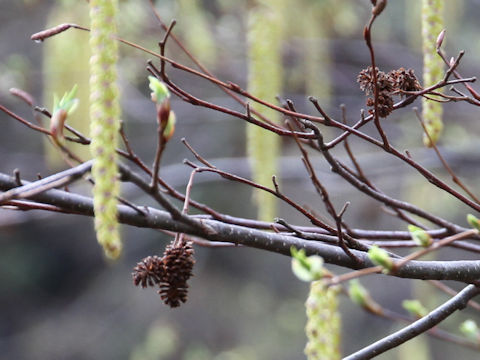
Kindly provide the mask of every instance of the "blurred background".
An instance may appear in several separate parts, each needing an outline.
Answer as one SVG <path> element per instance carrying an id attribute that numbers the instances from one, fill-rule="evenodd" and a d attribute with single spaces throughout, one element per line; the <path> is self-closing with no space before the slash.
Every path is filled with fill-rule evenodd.
<path id="1" fill-rule="evenodd" d="M 196 248 L 196 264 L 187 303 L 174 310 L 164 306 L 156 292 L 133 287 L 131 277 L 132 267 L 145 256 L 162 253 L 170 238 L 157 231 L 124 226 L 125 255 L 117 263 L 107 263 L 95 239 L 92 219 L 74 216 L 0 209 L 0 354 L 2 359 L 179 359 L 183 360 L 304 359 L 304 304 L 309 287 L 292 276 L 289 258 L 245 248 Z M 358 73 L 370 60 L 361 34 L 370 13 L 370 1 L 299 0 L 292 3 L 285 15 L 286 34 L 283 41 L 284 81 L 281 97 L 292 99 L 298 110 L 315 114 L 306 97 L 313 94 L 335 119 L 341 115 L 339 104 L 346 104 L 348 123 L 356 122 L 366 101 L 355 80 Z M 30 41 L 31 34 L 57 24 L 71 22 L 88 26 L 88 4 L 83 1 L 1 0 L 0 5 L 0 104 L 35 122 L 31 109 L 7 91 L 12 87 L 23 89 L 34 95 L 37 104 L 51 109 L 54 92 L 61 95 L 77 82 L 81 104 L 72 123 L 88 133 L 88 34 L 74 29 L 39 44 Z M 175 35 L 219 78 L 246 87 L 246 13 L 249 1 L 220 0 L 162 0 L 155 5 L 166 23 L 176 17 Z M 240 120 L 192 106 L 173 98 L 172 106 L 177 115 L 177 129 L 162 159 L 161 177 L 183 192 L 190 172 L 181 161 L 192 156 L 179 140 L 184 137 L 206 158 L 219 168 L 250 177 L 245 147 L 245 124 Z M 368 144 L 352 138 L 351 145 L 366 173 L 381 190 L 465 226 L 468 209 L 446 194 L 430 186 L 425 179 Z M 149 97 L 146 62 L 151 56 L 122 45 L 119 68 L 125 129 L 135 151 L 149 165 L 155 151 L 155 108 Z M 412 68 L 420 79 L 422 72 L 419 0 L 392 1 L 374 26 L 373 37 L 380 69 Z M 66 167 L 40 135 L 0 113 L 0 172 L 11 173 L 17 168 L 25 179 L 31 180 Z M 444 110 L 445 131 L 439 147 L 457 174 L 477 193 L 479 189 L 478 109 L 464 104 L 448 104 Z M 366 229 L 405 230 L 407 226 L 382 210 L 380 206 L 328 172 L 329 168 L 322 159 L 312 154 L 317 171 L 339 209 L 346 200 L 352 202 L 344 218 L 353 227 Z M 477 38 L 480 0 L 446 2 L 447 39 L 443 46 L 451 57 L 463 48 L 467 51 L 459 71 L 466 77 L 480 74 L 480 43 Z M 229 215 L 250 218 L 256 217 L 250 188 L 207 175 L 199 175 L 193 189 L 193 198 Z M 370 316 L 346 299 L 341 299 L 343 355 L 348 354 L 405 325 Z M 401 300 L 419 297 L 429 310 L 447 299 L 445 295 L 417 282 L 374 276 L 361 280 L 380 304 L 402 314 Z M 420 126 L 410 108 L 394 112 L 384 123 L 385 130 L 396 147 L 409 150 L 416 160 L 449 182 L 433 151 L 423 147 Z M 163 33 L 146 1 L 124 0 L 120 2 L 119 35 L 156 52 Z M 308 180 L 294 143 L 283 141 L 279 175 L 284 193 L 324 216 L 323 204 Z M 422 335 L 419 340 L 401 346 L 378 359 L 478 359 L 478 353 Z M 239 106 L 215 86 L 170 68 L 168 73 L 174 81 L 200 98 L 239 110 Z M 123 187 L 123 195 L 134 203 L 156 206 L 149 198 L 129 185 Z M 281 203 L 277 214 L 292 224 L 308 225 L 305 219 Z M 458 334 L 458 324 L 475 313 L 468 309 L 441 326 Z M 442 249 L 437 259 L 473 259 L 472 254 Z M 167 54 L 181 63 L 192 64 L 172 41 L 167 48 Z M 88 195 L 89 187 L 78 185 L 72 189 Z M 339 133 L 326 129 L 327 139 Z M 86 159 L 90 155 L 82 149 L 76 149 Z M 345 159 L 340 148 L 334 154 Z M 331 266 L 336 274 L 345 271 Z M 374 129 L 364 128 L 367 133 L 375 134 Z"/>

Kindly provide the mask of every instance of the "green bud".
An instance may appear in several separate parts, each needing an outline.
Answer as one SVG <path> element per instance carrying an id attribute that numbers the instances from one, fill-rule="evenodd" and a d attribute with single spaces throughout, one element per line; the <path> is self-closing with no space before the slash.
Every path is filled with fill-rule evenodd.
<path id="1" fill-rule="evenodd" d="M 388 254 L 384 249 L 382 249 L 375 245 L 374 245 L 369 249 L 368 254 L 368 256 L 370 259 L 374 264 L 382 266 L 385 270 L 389 271 L 393 269 L 394 265 L 393 261 L 392 260 Z"/>
<path id="2" fill-rule="evenodd" d="M 354 279 L 349 282 L 349 291 L 348 289 L 349 296 L 352 301 L 366 310 L 372 313 L 380 315 L 383 313 L 381 306 L 372 299 L 368 291 L 365 287 L 361 285 L 358 279 Z"/>
<path id="3" fill-rule="evenodd" d="M 413 241 L 418 245 L 423 247 L 427 247 L 431 245 L 433 241 L 431 237 L 425 230 L 418 227 L 414 225 L 408 225 L 408 231 L 409 231 Z"/>
<path id="4" fill-rule="evenodd" d="M 304 249 L 298 250 L 294 247 L 291 247 L 292 263 L 292 272 L 301 280 L 307 282 L 315 281 L 323 278 L 327 273 L 327 271 L 324 267 L 324 262 L 322 257 L 316 255 L 308 256 L 307 257 Z"/>
<path id="5" fill-rule="evenodd" d="M 370 297 L 365 287 L 363 287 L 357 279 L 356 279 L 349 281 L 349 296 L 352 301 L 357 304 L 363 307 L 367 302 L 367 298 L 369 298 Z"/>
<path id="6" fill-rule="evenodd" d="M 417 318 L 421 318 L 425 316 L 428 312 L 424 306 L 423 306 L 419 300 L 404 300 L 402 303 L 403 308 L 408 311 L 411 315 Z"/>
<path id="7" fill-rule="evenodd" d="M 461 324 L 459 328 L 462 333 L 470 339 L 477 342 L 480 342 L 480 330 L 477 325 L 475 321 L 468 319 Z"/>
<path id="8" fill-rule="evenodd" d="M 155 103 L 160 104 L 170 97 L 170 93 L 166 85 L 155 77 L 153 76 L 148 76 L 149 82 L 149 86 L 152 91 L 151 95 L 152 101 L 157 102 Z"/>
<path id="9" fill-rule="evenodd" d="M 471 226 L 476 229 L 480 231 L 480 222 L 478 218 L 471 214 L 468 214 L 467 217 L 467 221 L 470 225 Z"/>

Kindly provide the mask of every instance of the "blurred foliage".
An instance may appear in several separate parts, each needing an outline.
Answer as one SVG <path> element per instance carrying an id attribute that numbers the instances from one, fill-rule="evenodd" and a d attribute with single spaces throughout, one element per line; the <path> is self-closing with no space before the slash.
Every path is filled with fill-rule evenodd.
<path id="1" fill-rule="evenodd" d="M 148 330 L 143 342 L 138 344 L 134 349 L 130 357 L 130 360 L 161 360 L 170 358 L 178 349 L 180 340 L 178 335 L 171 324 L 164 324 L 159 321 L 153 323 L 151 327 Z"/>

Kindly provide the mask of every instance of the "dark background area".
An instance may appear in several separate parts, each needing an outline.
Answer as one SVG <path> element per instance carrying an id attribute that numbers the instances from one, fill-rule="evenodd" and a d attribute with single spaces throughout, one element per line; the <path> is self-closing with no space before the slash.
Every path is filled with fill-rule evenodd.
<path id="1" fill-rule="evenodd" d="M 289 258 L 245 248 L 195 248 L 197 261 L 190 284 L 189 301 L 177 309 L 167 308 L 153 290 L 134 288 L 131 278 L 132 269 L 142 257 L 162 253 L 170 238 L 158 231 L 122 226 L 125 254 L 115 263 L 106 262 L 94 235 L 92 219 L 78 216 L 0 209 L 0 359 L 180 359 L 185 360 L 304 359 L 304 304 L 309 287 L 292 276 Z M 292 14 L 288 21 L 284 45 L 285 80 L 283 97 L 294 100 L 299 110 L 315 113 L 306 99 L 312 87 L 306 79 L 316 75 L 306 71 L 304 54 L 312 42 L 319 42 L 326 55 L 324 64 L 318 63 L 315 71 L 322 72 L 329 81 L 319 86 L 321 94 L 315 94 L 335 118 L 340 115 L 339 104 L 346 103 L 349 123 L 356 121 L 365 99 L 356 82 L 357 73 L 370 62 L 361 34 L 370 12 L 370 1 L 324 1 L 327 21 L 316 23 L 320 37 L 307 37 L 301 28 L 302 16 L 314 1 L 291 2 Z M 7 92 L 11 86 L 29 90 L 40 104 L 50 108 L 54 97 L 45 93 L 45 83 L 54 73 L 45 72 L 47 58 L 53 54 L 44 50 L 56 37 L 39 44 L 30 41 L 30 35 L 45 28 L 54 11 L 61 9 L 71 17 L 63 22 L 83 23 L 88 7 L 80 1 L 0 0 L 0 104 L 33 121 L 31 110 Z M 179 1 L 161 1 L 157 8 L 167 22 L 174 17 L 179 21 L 174 31 L 187 45 L 201 48 L 196 53 L 220 79 L 246 86 L 245 1 L 212 0 L 201 1 L 202 13 L 187 13 Z M 181 163 L 184 158 L 194 159 L 180 141 L 183 136 L 211 163 L 242 176 L 250 176 L 245 155 L 245 124 L 240 120 L 185 104 L 174 98 L 171 104 L 178 118 L 176 132 L 163 157 L 162 176 L 180 191 L 184 191 L 190 170 Z M 469 210 L 429 184 L 409 168 L 357 139 L 351 143 L 367 174 L 386 194 L 409 201 L 465 226 L 465 215 Z M 119 69 L 125 129 L 136 152 L 150 165 L 155 151 L 155 109 L 149 98 L 146 67 L 147 55 L 122 45 Z M 400 67 L 413 68 L 420 78 L 422 71 L 419 0 L 391 1 L 374 27 L 373 37 L 380 69 L 387 71 Z M 445 134 L 439 146 L 452 167 L 474 191 L 479 189 L 478 109 L 464 104 L 445 105 Z M 38 173 L 46 176 L 66 166 L 47 160 L 42 136 L 0 113 L 0 172 L 11 173 L 17 167 L 25 179 L 33 180 Z M 347 200 L 352 203 L 344 218 L 353 228 L 406 230 L 406 225 L 384 212 L 380 206 L 331 174 L 323 159 L 313 155 L 315 166 L 338 208 Z M 454 56 L 462 49 L 468 51 L 460 68 L 464 76 L 480 75 L 478 31 L 479 1 L 457 1 L 447 4 L 447 30 L 446 51 Z M 200 175 L 194 187 L 193 198 L 229 215 L 255 218 L 251 189 L 210 175 Z M 344 356 L 403 326 L 365 313 L 346 298 L 341 298 L 342 348 Z M 372 276 L 361 280 L 380 304 L 402 313 L 401 300 L 419 296 L 430 310 L 448 297 L 409 280 Z M 420 125 L 409 108 L 390 115 L 383 125 L 396 147 L 406 149 L 426 167 L 448 179 L 434 153 L 422 146 Z M 284 141 L 280 162 L 280 177 L 285 194 L 325 215 L 322 203 L 309 182 L 293 142 Z M 121 1 L 120 35 L 154 51 L 163 35 L 146 1 Z M 412 351 L 426 359 L 477 359 L 479 353 L 424 336 L 416 345 L 405 345 L 378 358 L 385 359 L 412 359 Z M 215 86 L 170 68 L 170 77 L 194 94 L 212 102 L 239 109 L 237 105 Z M 134 203 L 155 206 L 154 202 L 131 186 L 124 186 L 123 195 Z M 278 215 L 293 224 L 308 224 L 287 205 L 279 204 Z M 468 310 L 441 325 L 454 333 L 465 318 L 479 316 Z M 451 250 L 438 253 L 438 259 L 471 259 L 471 255 Z M 191 64 L 172 42 L 167 51 L 169 56 L 185 64 Z M 203 18 L 205 34 L 192 34 L 188 27 Z M 84 71 L 89 65 L 72 64 L 71 73 Z M 88 195 L 88 185 L 78 185 L 71 189 Z M 65 53 L 80 45 L 72 40 Z M 335 267 L 328 267 L 337 274 L 346 271 Z M 327 129 L 328 139 L 337 133 Z M 335 155 L 345 156 L 339 148 Z M 57 37 L 69 37 L 71 31 Z"/>

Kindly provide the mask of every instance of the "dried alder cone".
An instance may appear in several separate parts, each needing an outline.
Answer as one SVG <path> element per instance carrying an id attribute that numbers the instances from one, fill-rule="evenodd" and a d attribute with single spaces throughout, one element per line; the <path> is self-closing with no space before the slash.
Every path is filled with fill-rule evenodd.
<path id="1" fill-rule="evenodd" d="M 134 270 L 132 274 L 135 286 L 141 285 L 143 289 L 149 286 L 152 287 L 161 282 L 164 272 L 163 262 L 161 258 L 157 256 L 148 256 L 138 263 Z"/>
<path id="2" fill-rule="evenodd" d="M 180 306 L 182 302 L 185 303 L 187 299 L 188 287 L 187 281 L 192 275 L 193 266 L 195 262 L 193 255 L 194 251 L 191 242 L 186 242 L 182 240 L 177 244 L 175 240 L 166 247 L 163 257 L 153 256 L 148 256 L 138 263 L 132 274 L 134 283 L 136 286 L 140 285 L 144 288 L 158 285 L 160 289 L 158 293 L 165 304 L 173 308 Z"/>
<path id="3" fill-rule="evenodd" d="M 402 97 L 409 91 L 416 91 L 422 89 L 412 69 L 407 70 L 402 67 L 400 68 L 386 73 L 376 68 L 378 95 L 378 116 L 385 118 L 392 112 L 394 103 L 393 96 L 398 95 Z M 372 67 L 370 66 L 367 68 L 362 70 L 357 77 L 357 81 L 360 85 L 360 89 L 365 92 L 366 95 L 370 95 L 374 94 L 374 84 Z M 373 98 L 369 97 L 366 102 L 367 106 L 373 107 L 375 102 Z M 374 110 L 369 108 L 369 113 L 373 114 Z"/>
<path id="4" fill-rule="evenodd" d="M 192 243 L 184 242 L 178 248 L 173 244 L 168 245 L 164 253 L 163 261 L 164 267 L 164 275 L 160 284 L 160 289 L 158 292 L 163 302 L 171 307 L 178 307 L 181 302 L 185 303 L 187 299 L 188 286 L 187 281 L 191 277 L 194 263 Z"/>

